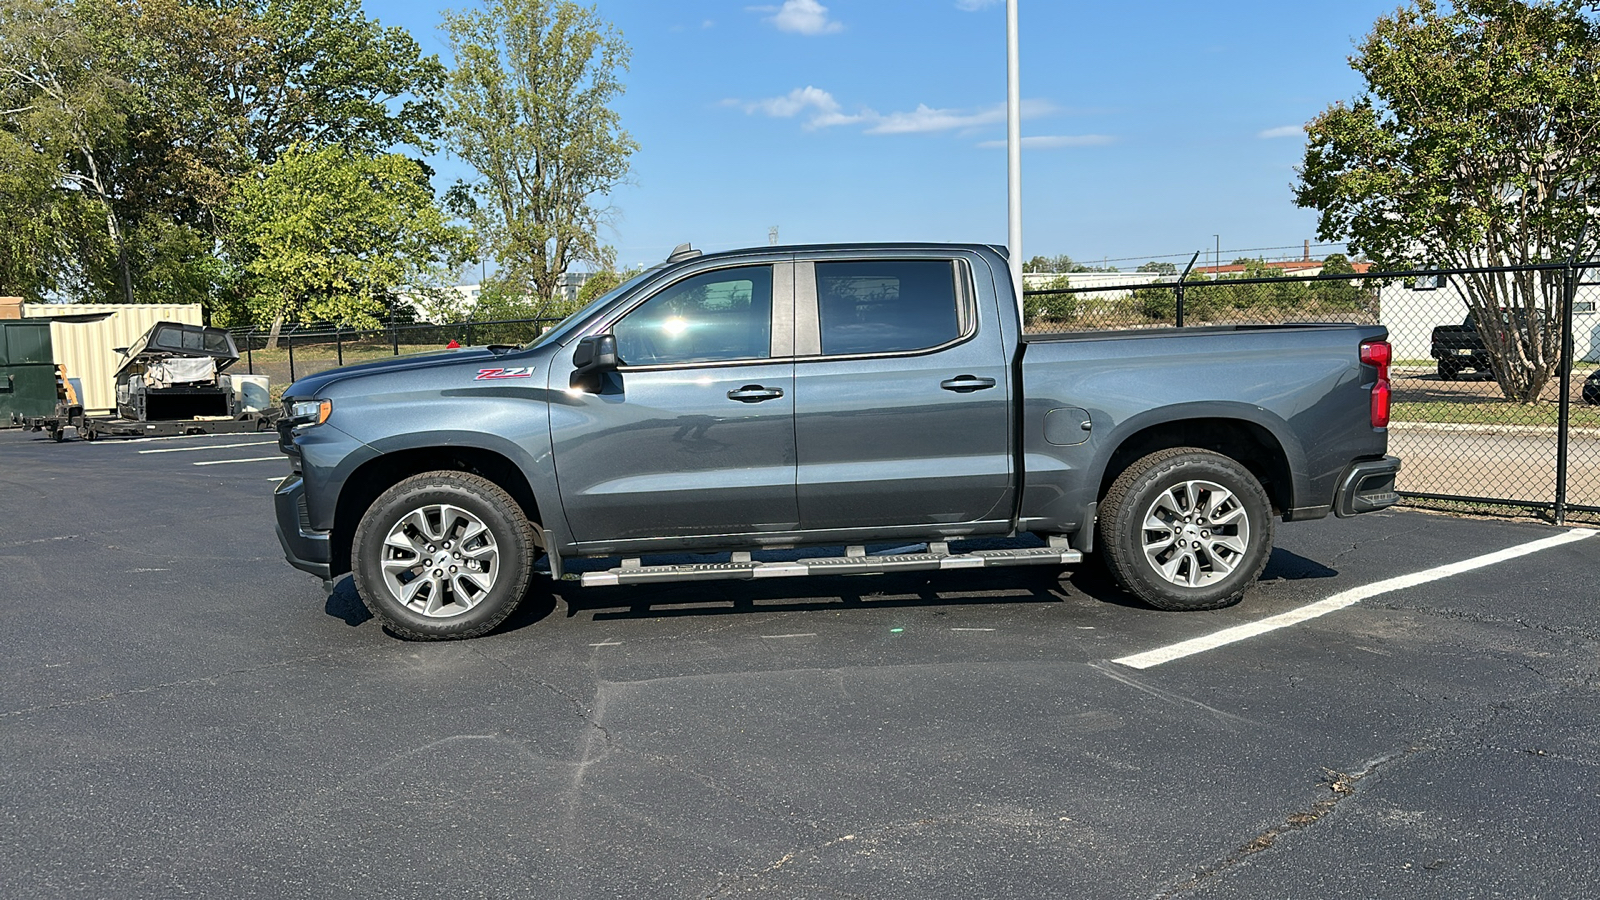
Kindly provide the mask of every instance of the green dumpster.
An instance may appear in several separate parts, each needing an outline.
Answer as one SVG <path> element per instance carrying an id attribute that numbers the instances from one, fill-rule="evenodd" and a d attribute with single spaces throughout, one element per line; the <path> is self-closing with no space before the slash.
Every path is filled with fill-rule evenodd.
<path id="1" fill-rule="evenodd" d="M 13 416 L 45 416 L 55 412 L 58 394 L 49 320 L 0 320 L 0 425 L 10 424 Z"/>

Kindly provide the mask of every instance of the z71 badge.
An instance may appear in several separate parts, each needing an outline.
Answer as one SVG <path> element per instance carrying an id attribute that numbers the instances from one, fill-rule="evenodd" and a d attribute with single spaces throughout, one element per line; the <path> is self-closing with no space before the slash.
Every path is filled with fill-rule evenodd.
<path id="1" fill-rule="evenodd" d="M 493 380 L 531 377 L 533 373 L 532 367 L 512 367 L 508 368 L 487 368 L 479 370 L 474 380 Z"/>

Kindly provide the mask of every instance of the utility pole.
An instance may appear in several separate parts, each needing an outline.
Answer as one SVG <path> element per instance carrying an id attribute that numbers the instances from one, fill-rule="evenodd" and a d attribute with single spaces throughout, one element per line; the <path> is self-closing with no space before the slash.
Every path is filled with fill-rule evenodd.
<path id="1" fill-rule="evenodd" d="M 1023 303 L 1023 249 L 1022 245 L 1021 186 L 1020 86 L 1018 42 L 1018 0 L 1007 0 L 1007 138 L 1008 160 L 1008 244 L 1010 272 L 1020 316 Z"/>
<path id="2" fill-rule="evenodd" d="M 1215 243 L 1216 248 L 1214 258 L 1214 264 L 1215 268 L 1213 274 L 1215 278 L 1220 278 L 1221 274 L 1220 270 L 1221 266 L 1220 261 L 1220 235 L 1214 234 Z"/>

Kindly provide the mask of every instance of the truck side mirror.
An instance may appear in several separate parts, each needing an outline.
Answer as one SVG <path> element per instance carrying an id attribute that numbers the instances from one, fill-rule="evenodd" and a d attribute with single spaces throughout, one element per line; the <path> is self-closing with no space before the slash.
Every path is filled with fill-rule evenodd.
<path id="1" fill-rule="evenodd" d="M 575 367 L 569 382 L 570 387 L 591 390 L 597 387 L 603 374 L 616 369 L 618 364 L 616 338 L 610 334 L 588 336 L 580 340 L 574 353 L 573 362 Z"/>

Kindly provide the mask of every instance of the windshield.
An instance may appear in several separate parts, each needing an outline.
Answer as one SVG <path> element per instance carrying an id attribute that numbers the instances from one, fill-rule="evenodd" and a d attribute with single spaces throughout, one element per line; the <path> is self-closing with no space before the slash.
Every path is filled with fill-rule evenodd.
<path id="1" fill-rule="evenodd" d="M 587 319 L 590 313 L 605 306 L 622 294 L 655 274 L 662 267 L 658 266 L 647 270 L 633 277 L 562 320 L 524 348 L 531 349 L 562 342 L 580 324 Z"/>

